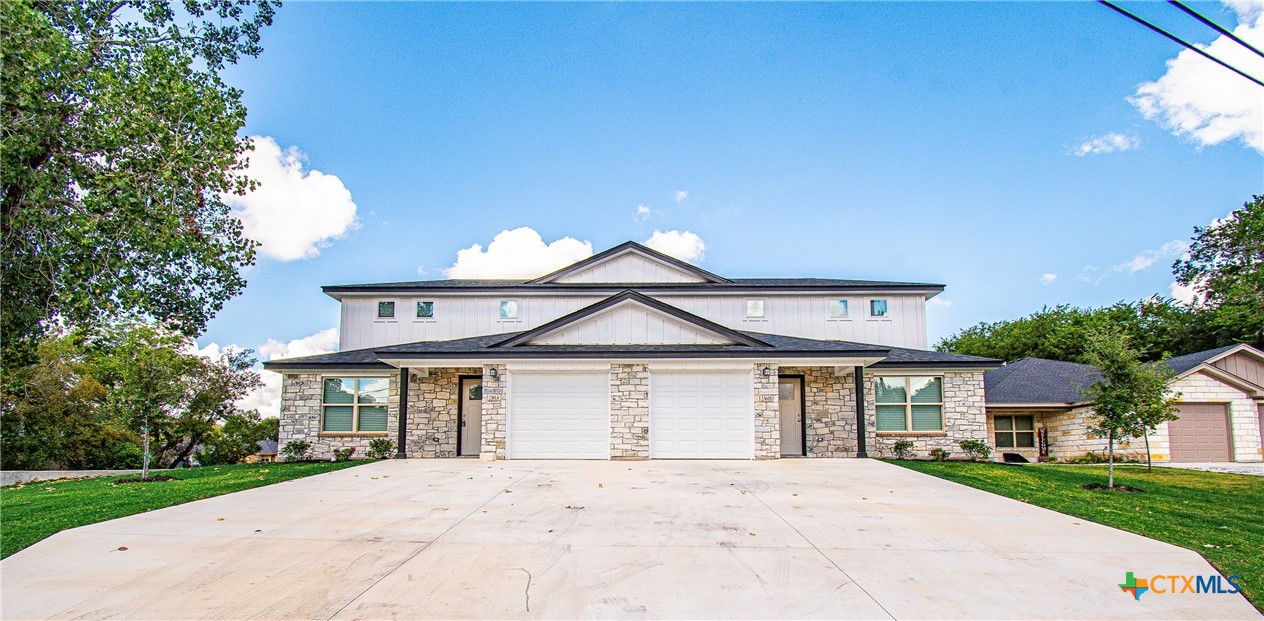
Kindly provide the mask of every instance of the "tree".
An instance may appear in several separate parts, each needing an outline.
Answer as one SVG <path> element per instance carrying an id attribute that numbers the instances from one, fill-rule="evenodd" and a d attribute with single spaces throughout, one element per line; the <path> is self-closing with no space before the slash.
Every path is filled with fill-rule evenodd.
<path id="1" fill-rule="evenodd" d="M 1264 196 L 1257 195 L 1222 220 L 1205 227 L 1194 227 L 1195 234 L 1187 258 L 1175 261 L 1173 268 L 1178 284 L 1194 288 L 1202 297 L 1206 306 L 1213 310 L 1212 321 L 1228 342 L 1243 342 L 1264 348 Z"/>
<path id="2" fill-rule="evenodd" d="M 269 428 L 267 421 L 277 421 L 275 418 L 261 420 L 258 412 L 235 412 L 225 416 L 223 424 L 211 430 L 204 438 L 205 447 L 199 457 L 199 462 L 204 465 L 241 463 L 247 456 L 257 453 L 259 449 L 258 442 L 268 438 Z"/>
<path id="3" fill-rule="evenodd" d="M 55 326 L 88 324 L 122 314 L 151 317 L 192 336 L 246 283 L 239 270 L 253 263 L 255 243 L 243 237 L 240 221 L 232 216 L 222 196 L 247 191 L 251 183 L 241 175 L 248 143 L 237 135 L 246 120 L 240 91 L 225 84 L 219 75 L 225 66 L 260 53 L 260 28 L 270 24 L 278 1 L 261 0 L 11 0 L 0 3 L 0 20 L 5 30 L 0 76 L 0 284 L 0 361 L 7 370 L 35 361 L 37 340 Z"/>
<path id="4" fill-rule="evenodd" d="M 1085 399 L 1093 403 L 1094 415 L 1089 422 L 1089 432 L 1108 439 L 1108 487 L 1114 488 L 1114 448 L 1117 440 L 1144 436 L 1160 423 L 1174 418 L 1176 396 L 1170 393 L 1167 382 L 1170 377 L 1170 369 L 1163 365 L 1141 363 L 1138 352 L 1130 346 L 1128 336 L 1118 329 L 1108 329 L 1091 335 L 1088 342 L 1087 357 L 1102 377 L 1085 390 Z"/>

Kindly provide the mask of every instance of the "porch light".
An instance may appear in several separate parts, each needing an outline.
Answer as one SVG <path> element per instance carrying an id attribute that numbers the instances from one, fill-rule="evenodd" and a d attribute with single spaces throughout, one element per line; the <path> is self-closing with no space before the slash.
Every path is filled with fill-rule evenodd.
<path id="1" fill-rule="evenodd" d="M 768 367 L 764 367 L 762 370 L 762 375 L 766 377 L 771 375 L 771 369 Z"/>
<path id="2" fill-rule="evenodd" d="M 498 373 L 496 368 L 492 366 L 489 370 L 489 376 L 494 379 L 497 378 Z"/>

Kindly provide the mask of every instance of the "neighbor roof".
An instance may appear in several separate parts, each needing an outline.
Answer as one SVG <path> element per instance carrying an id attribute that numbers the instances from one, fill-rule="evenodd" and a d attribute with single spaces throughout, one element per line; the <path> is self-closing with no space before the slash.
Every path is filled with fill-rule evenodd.
<path id="1" fill-rule="evenodd" d="M 1032 403 L 1069 404 L 1084 401 L 1083 391 L 1099 379 L 1101 375 L 1089 365 L 1039 358 L 1021 358 L 984 373 L 986 400 L 987 404 L 1028 404 Z"/>
<path id="2" fill-rule="evenodd" d="M 266 440 L 257 441 L 258 450 L 256 454 L 273 455 L 278 453 L 278 441 Z"/>
<path id="3" fill-rule="evenodd" d="M 1170 358 L 1161 362 L 1168 366 L 1178 376 L 1222 354 L 1241 346 L 1236 344 Z"/>

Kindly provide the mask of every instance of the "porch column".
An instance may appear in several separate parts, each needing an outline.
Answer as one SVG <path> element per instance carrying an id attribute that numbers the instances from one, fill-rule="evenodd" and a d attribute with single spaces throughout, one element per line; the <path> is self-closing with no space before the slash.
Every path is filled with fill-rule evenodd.
<path id="1" fill-rule="evenodd" d="M 400 371 L 398 393 L 399 397 L 398 414 L 398 437 L 397 444 L 398 448 L 396 456 L 397 459 L 405 459 L 407 456 L 406 452 L 408 401 L 408 392 L 410 375 L 408 367 L 401 367 Z"/>
<path id="2" fill-rule="evenodd" d="M 857 458 L 867 458 L 866 443 L 865 414 L 864 375 L 864 366 L 854 366 L 855 383 L 857 432 Z"/>

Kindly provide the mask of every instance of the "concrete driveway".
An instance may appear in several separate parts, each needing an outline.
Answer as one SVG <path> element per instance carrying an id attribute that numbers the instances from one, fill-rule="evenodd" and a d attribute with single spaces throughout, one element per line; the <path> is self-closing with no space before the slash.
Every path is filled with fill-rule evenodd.
<path id="1" fill-rule="evenodd" d="M 871 460 L 787 460 L 768 462 L 484 462 L 469 460 L 393 460 L 252 490 L 63 532 L 0 563 L 4 618 L 218 619 L 223 618 L 901 618 L 1260 618 L 1241 595 L 1144 595 L 1138 602 L 1117 587 L 1129 570 L 1140 576 L 1215 573 L 1208 564 L 1192 552 Z"/>

